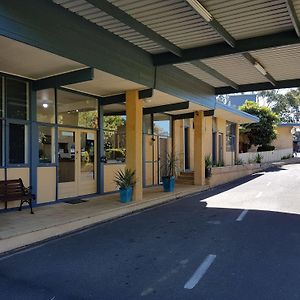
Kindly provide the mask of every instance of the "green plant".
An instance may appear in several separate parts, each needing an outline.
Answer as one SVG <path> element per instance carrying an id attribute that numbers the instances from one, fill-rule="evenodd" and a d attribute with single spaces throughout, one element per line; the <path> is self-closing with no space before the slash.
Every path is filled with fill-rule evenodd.
<path id="1" fill-rule="evenodd" d="M 176 177 L 178 173 L 178 158 L 174 156 L 176 155 L 171 154 L 167 154 L 167 159 L 165 165 L 162 166 L 162 171 L 163 177 Z"/>
<path id="2" fill-rule="evenodd" d="M 212 164 L 211 155 L 206 155 L 205 158 L 205 167 L 207 168 L 211 168 L 212 166 Z"/>
<path id="3" fill-rule="evenodd" d="M 211 155 L 206 155 L 205 158 L 205 178 L 207 178 L 211 177 L 212 173 L 211 168 L 212 168 L 212 164 L 213 164 L 211 159 Z"/>
<path id="4" fill-rule="evenodd" d="M 242 159 L 241 158 L 237 158 L 235 162 L 235 165 L 243 165 L 244 163 Z"/>
<path id="5" fill-rule="evenodd" d="M 256 116 L 260 119 L 258 123 L 245 124 L 241 126 L 241 132 L 247 135 L 250 145 L 266 147 L 272 142 L 272 140 L 276 139 L 276 126 L 279 121 L 279 118 L 270 108 L 261 106 L 254 102 L 246 101 L 244 105 L 240 107 L 241 110 L 248 113 Z"/>
<path id="6" fill-rule="evenodd" d="M 224 161 L 220 160 L 216 162 L 215 167 L 224 167 Z"/>
<path id="7" fill-rule="evenodd" d="M 281 160 L 285 160 L 290 158 L 293 156 L 291 154 L 281 157 Z"/>
<path id="8" fill-rule="evenodd" d="M 114 181 L 119 188 L 122 189 L 126 189 L 134 186 L 136 182 L 135 177 L 135 170 L 127 169 L 127 168 L 123 171 L 124 170 L 119 170 L 115 175 Z"/>
<path id="9" fill-rule="evenodd" d="M 261 163 L 263 158 L 263 156 L 258 153 L 255 157 L 255 162 L 257 163 Z"/>

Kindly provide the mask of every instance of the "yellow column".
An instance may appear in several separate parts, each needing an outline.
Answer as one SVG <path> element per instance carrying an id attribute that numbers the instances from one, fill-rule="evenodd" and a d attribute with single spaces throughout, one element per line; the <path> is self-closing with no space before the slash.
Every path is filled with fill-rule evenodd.
<path id="1" fill-rule="evenodd" d="M 205 170 L 204 149 L 204 115 L 203 111 L 197 111 L 194 115 L 194 184 L 197 185 L 204 185 L 205 183 Z"/>
<path id="2" fill-rule="evenodd" d="M 236 161 L 239 157 L 239 124 L 236 124 Z"/>
<path id="3" fill-rule="evenodd" d="M 133 200 L 142 200 L 143 194 L 143 190 L 142 157 L 142 128 L 143 106 L 143 102 L 139 99 L 137 89 L 132 91 L 127 91 L 126 94 L 126 167 L 136 172 L 136 183 L 133 194 Z"/>

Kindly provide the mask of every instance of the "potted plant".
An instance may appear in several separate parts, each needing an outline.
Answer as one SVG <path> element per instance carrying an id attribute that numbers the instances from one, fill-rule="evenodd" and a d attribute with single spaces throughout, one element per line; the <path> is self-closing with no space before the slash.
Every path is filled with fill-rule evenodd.
<path id="1" fill-rule="evenodd" d="M 135 171 L 127 168 L 123 171 L 124 170 L 120 170 L 115 174 L 115 178 L 114 181 L 119 188 L 120 196 L 120 200 L 122 203 L 126 203 L 131 201 L 132 199 L 133 188 L 136 182 L 135 177 Z"/>
<path id="2" fill-rule="evenodd" d="M 206 156 L 205 157 L 205 178 L 207 178 L 211 177 L 212 171 L 212 162 L 211 157 L 212 156 L 208 155 Z"/>
<path id="3" fill-rule="evenodd" d="M 165 166 L 163 166 L 163 174 L 162 179 L 164 192 L 172 192 L 174 191 L 175 183 L 175 179 L 177 174 L 177 170 L 178 168 L 177 163 L 178 159 L 173 155 L 169 155 L 169 153 L 167 156 L 167 160 Z"/>

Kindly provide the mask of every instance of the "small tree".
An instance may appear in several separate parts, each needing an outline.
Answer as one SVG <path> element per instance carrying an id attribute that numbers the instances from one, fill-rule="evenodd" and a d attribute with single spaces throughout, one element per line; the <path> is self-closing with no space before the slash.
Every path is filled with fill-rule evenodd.
<path id="1" fill-rule="evenodd" d="M 279 121 L 279 117 L 270 109 L 271 108 L 259 106 L 256 102 L 246 101 L 244 105 L 240 107 L 241 110 L 248 113 L 259 117 L 260 121 L 257 123 L 246 124 L 241 127 L 241 131 L 247 135 L 250 143 L 250 146 L 253 145 L 257 146 L 260 145 L 264 148 L 270 144 L 272 140 L 276 139 L 276 126 Z"/>

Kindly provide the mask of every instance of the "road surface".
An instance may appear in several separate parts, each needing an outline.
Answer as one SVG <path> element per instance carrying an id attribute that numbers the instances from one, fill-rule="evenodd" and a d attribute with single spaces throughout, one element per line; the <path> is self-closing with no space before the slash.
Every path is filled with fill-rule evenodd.
<path id="1" fill-rule="evenodd" d="M 7 256 L 0 257 L 0 299 L 32 299 L 36 300 L 85 299 L 214 299 L 300 299 L 300 163 L 256 174 L 230 184 L 190 197 L 107 223 L 98 225 L 84 231 L 47 242 Z"/>

